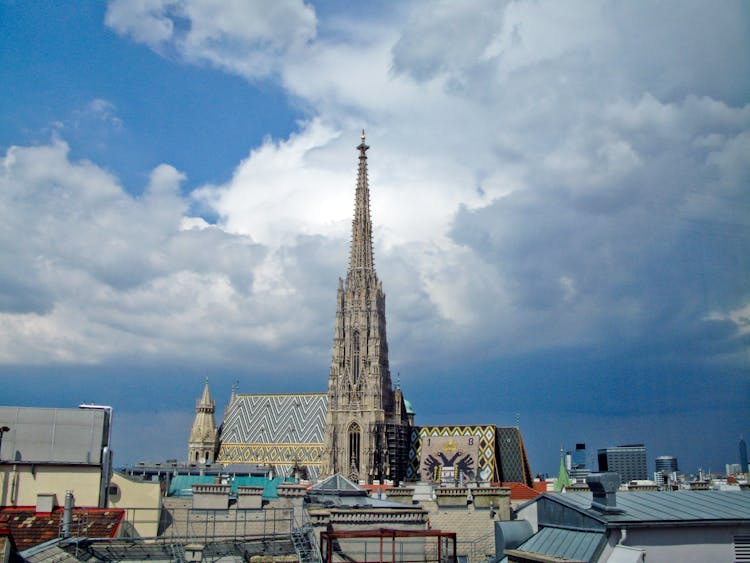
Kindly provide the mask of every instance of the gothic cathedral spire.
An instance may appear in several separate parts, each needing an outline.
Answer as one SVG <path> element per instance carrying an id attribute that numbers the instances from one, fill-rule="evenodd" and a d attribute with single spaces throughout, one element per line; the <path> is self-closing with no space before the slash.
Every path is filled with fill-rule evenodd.
<path id="1" fill-rule="evenodd" d="M 363 130 L 360 143 L 357 147 L 359 158 L 349 266 L 345 280 L 339 279 L 335 330 L 328 390 L 328 409 L 326 421 L 326 449 L 322 463 L 323 476 L 342 473 L 356 482 L 388 479 L 401 480 L 405 471 L 408 424 L 400 390 L 394 391 L 389 370 L 385 312 L 385 295 L 374 268 L 367 162 L 367 146 Z"/>
<path id="2" fill-rule="evenodd" d="M 196 414 L 189 438 L 189 444 L 188 461 L 191 463 L 213 463 L 218 445 L 219 433 L 214 421 L 215 403 L 210 394 L 208 378 L 206 378 L 203 392 L 201 397 L 196 403 Z"/>
<path id="3" fill-rule="evenodd" d="M 377 280 L 374 269 L 372 238 L 372 227 L 370 215 L 370 204 L 367 167 L 367 160 L 366 151 L 370 148 L 365 143 L 365 134 L 363 129 L 361 136 L 361 144 L 356 148 L 360 151 L 355 199 L 354 217 L 352 221 L 352 229 L 351 250 L 347 280 L 361 279 L 372 276 L 375 281 Z"/>

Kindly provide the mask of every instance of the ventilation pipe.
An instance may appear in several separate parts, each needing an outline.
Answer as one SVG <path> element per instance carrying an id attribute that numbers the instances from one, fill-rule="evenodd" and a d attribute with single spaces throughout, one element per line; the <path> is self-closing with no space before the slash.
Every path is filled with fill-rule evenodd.
<path id="1" fill-rule="evenodd" d="M 620 483 L 620 479 L 619 474 L 612 472 L 598 473 L 591 474 L 586 477 L 586 482 L 593 495 L 591 508 L 604 513 L 616 514 L 625 512 L 622 508 L 617 507 L 616 500 L 616 493 Z"/>
<path id="2" fill-rule="evenodd" d="M 74 497 L 72 491 L 67 491 L 65 496 L 63 517 L 62 536 L 66 538 L 71 536 L 72 523 L 73 517 Z"/>

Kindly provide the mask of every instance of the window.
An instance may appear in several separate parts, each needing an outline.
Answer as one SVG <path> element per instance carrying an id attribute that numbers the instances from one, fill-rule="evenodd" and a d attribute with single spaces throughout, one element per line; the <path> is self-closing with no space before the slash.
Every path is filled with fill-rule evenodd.
<path id="1" fill-rule="evenodd" d="M 360 451 L 361 431 L 359 426 L 357 423 L 353 423 L 349 428 L 349 460 L 350 476 L 356 479 L 358 477 L 360 466 Z"/>
<path id="2" fill-rule="evenodd" d="M 359 332 L 354 330 L 352 341 L 353 352 L 352 355 L 352 372 L 353 382 L 356 384 L 359 378 L 360 361 L 359 340 Z"/>

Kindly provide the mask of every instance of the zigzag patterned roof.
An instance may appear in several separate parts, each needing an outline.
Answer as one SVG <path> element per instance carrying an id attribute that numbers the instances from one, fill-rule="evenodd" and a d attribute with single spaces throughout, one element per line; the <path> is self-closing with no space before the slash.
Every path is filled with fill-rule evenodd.
<path id="1" fill-rule="evenodd" d="M 327 407 L 327 395 L 323 393 L 283 394 L 237 395 L 227 411 L 221 434 L 221 444 L 233 443 L 256 444 L 318 444 L 324 442 L 324 430 Z"/>

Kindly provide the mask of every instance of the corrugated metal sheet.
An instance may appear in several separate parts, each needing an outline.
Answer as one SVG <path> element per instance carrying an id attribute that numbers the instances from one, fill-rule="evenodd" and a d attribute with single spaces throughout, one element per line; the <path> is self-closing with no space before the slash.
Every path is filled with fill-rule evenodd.
<path id="1" fill-rule="evenodd" d="M 730 520 L 750 520 L 750 493 L 737 491 L 675 491 L 671 492 L 629 492 L 616 494 L 617 506 L 625 510 L 624 514 L 604 514 L 591 509 L 591 493 L 549 494 L 550 497 L 583 511 L 592 516 L 611 523 L 646 522 L 692 522 Z"/>
<path id="2" fill-rule="evenodd" d="M 588 562 L 593 560 L 598 554 L 600 546 L 605 540 L 605 534 L 603 533 L 577 531 L 547 527 L 542 529 L 519 547 L 518 550 L 532 552 Z"/>
<path id="3" fill-rule="evenodd" d="M 78 463 L 100 465 L 102 451 L 107 439 L 107 423 L 105 412 L 101 410 L 10 407 L 0 407 L 0 426 L 7 426 L 11 429 L 3 435 L 0 457 L 3 461 L 13 461 L 33 463 Z"/>

